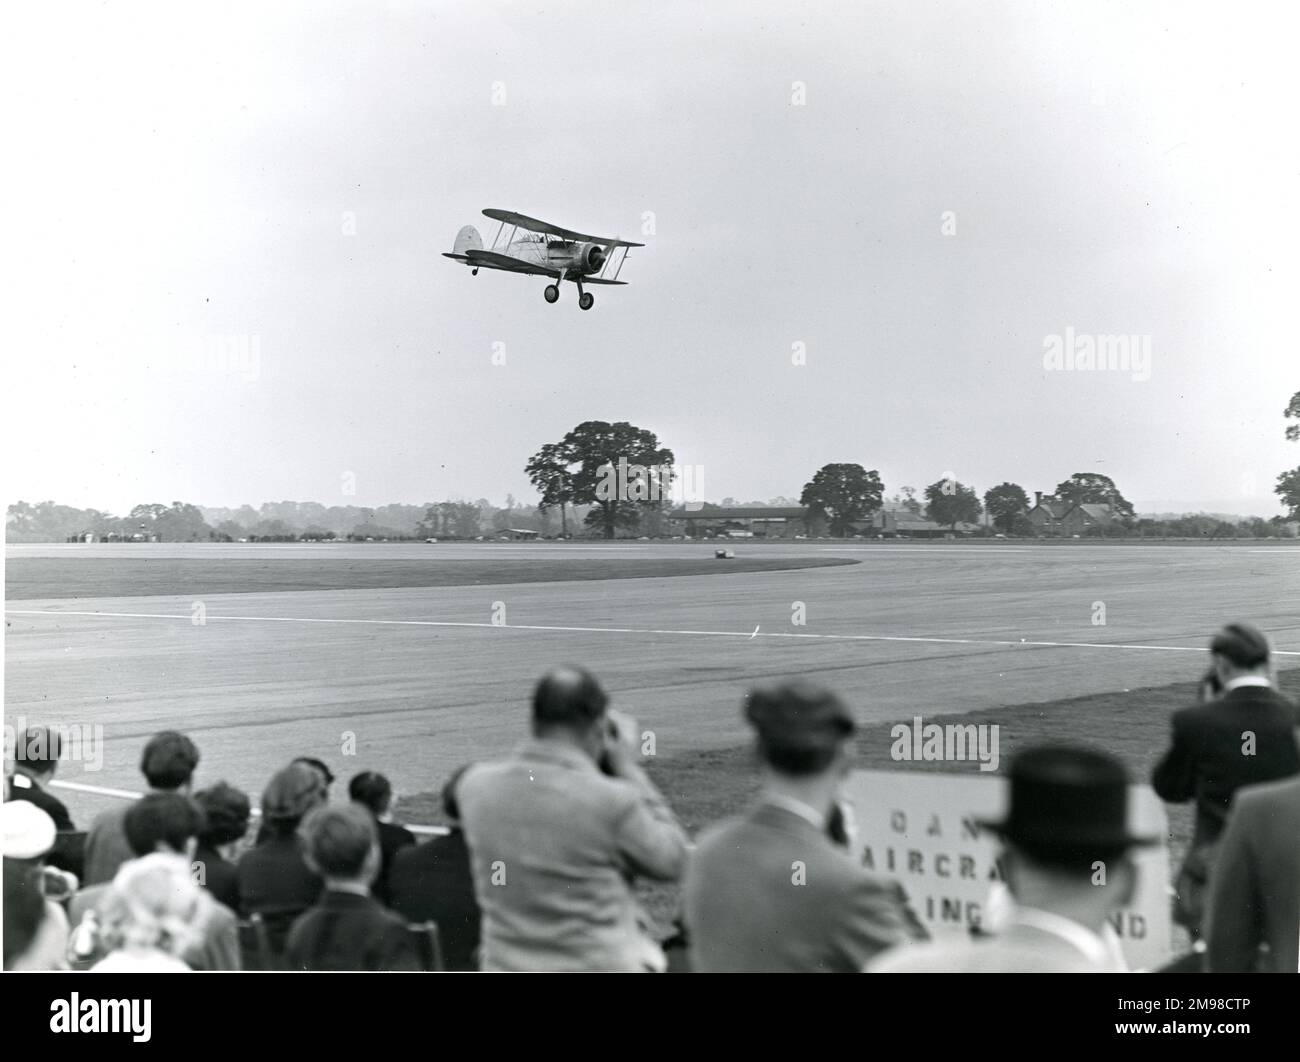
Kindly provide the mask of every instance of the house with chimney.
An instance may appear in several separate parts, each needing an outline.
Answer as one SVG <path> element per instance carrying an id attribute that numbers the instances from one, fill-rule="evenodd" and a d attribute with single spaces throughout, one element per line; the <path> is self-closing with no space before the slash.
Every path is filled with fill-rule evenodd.
<path id="1" fill-rule="evenodd" d="M 1061 520 L 1062 533 L 1068 535 L 1081 535 L 1093 528 L 1106 528 L 1115 522 L 1116 517 L 1112 505 L 1097 503 L 1081 503 L 1073 506 Z"/>
<path id="2" fill-rule="evenodd" d="M 1045 495 L 1040 491 L 1035 491 L 1035 504 L 1026 515 L 1029 520 L 1035 527 L 1040 535 L 1059 535 L 1063 533 L 1061 523 L 1070 508 L 1070 504 L 1051 495 Z"/>
<path id="3" fill-rule="evenodd" d="M 1035 491 L 1035 505 L 1027 512 L 1027 517 L 1034 525 L 1041 536 L 1069 536 L 1082 535 L 1092 528 L 1105 528 L 1114 523 L 1117 517 L 1114 507 L 1107 503 L 1073 503 Z"/>

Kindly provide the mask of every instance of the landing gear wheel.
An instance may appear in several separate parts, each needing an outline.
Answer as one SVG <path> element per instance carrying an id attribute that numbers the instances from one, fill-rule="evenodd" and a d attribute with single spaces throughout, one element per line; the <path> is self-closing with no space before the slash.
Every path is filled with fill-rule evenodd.
<path id="1" fill-rule="evenodd" d="M 585 292 L 580 295 L 579 302 L 580 309 L 585 311 L 591 309 L 594 304 L 594 295 L 588 292 Z"/>
<path id="2" fill-rule="evenodd" d="M 473 268 L 472 271 L 471 275 L 473 276 L 477 276 L 479 271 L 478 268 Z"/>
<path id="3" fill-rule="evenodd" d="M 544 297 L 547 302 L 552 304 L 558 301 L 560 292 L 557 284 L 550 284 L 544 290 Z"/>

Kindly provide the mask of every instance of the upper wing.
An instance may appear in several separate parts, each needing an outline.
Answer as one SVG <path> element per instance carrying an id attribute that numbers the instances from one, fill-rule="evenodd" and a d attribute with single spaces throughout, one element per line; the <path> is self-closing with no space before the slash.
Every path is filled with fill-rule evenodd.
<path id="1" fill-rule="evenodd" d="M 493 251 L 477 249 L 467 249 L 466 256 L 474 265 L 522 273 L 555 277 L 558 270 L 544 268 L 527 261 Z"/>
<path id="2" fill-rule="evenodd" d="M 584 241 L 613 246 L 640 247 L 644 244 L 580 233 L 510 211 L 491 208 L 483 210 L 484 215 L 494 220 L 524 228 L 530 231 L 554 236 L 561 239 L 581 242 Z"/>

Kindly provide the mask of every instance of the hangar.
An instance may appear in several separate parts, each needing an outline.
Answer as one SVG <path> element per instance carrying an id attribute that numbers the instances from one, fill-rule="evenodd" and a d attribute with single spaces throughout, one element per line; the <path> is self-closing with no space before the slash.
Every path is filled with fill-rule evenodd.
<path id="1" fill-rule="evenodd" d="M 694 511 L 682 507 L 668 514 L 667 519 L 679 523 L 686 537 L 741 537 L 790 539 L 808 533 L 806 509 L 799 507 L 727 507 L 708 506 Z"/>

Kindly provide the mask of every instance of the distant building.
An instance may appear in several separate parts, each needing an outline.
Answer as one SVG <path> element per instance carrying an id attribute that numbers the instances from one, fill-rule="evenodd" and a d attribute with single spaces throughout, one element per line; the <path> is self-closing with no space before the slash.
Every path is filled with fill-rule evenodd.
<path id="1" fill-rule="evenodd" d="M 807 534 L 806 511 L 803 507 L 709 507 L 693 511 L 684 507 L 667 513 L 667 520 L 679 526 L 687 537 L 712 537 L 725 534 L 730 531 L 748 532 L 755 538 L 775 538 L 788 539 Z"/>
<path id="2" fill-rule="evenodd" d="M 869 526 L 882 537 L 923 538 L 939 538 L 953 534 L 965 535 L 981 530 L 978 525 L 958 521 L 955 530 L 950 526 L 939 524 L 905 507 L 882 509 L 873 514 Z"/>
<path id="3" fill-rule="evenodd" d="M 530 541 L 540 537 L 540 532 L 535 530 L 516 528 L 505 528 L 496 532 L 497 539 L 501 541 Z"/>
<path id="4" fill-rule="evenodd" d="M 1026 516 L 1042 536 L 1066 536 L 1081 535 L 1091 528 L 1104 528 L 1118 522 L 1118 515 L 1113 505 L 1106 503 L 1083 503 L 1073 504 L 1050 495 L 1035 492 L 1035 503 Z"/>
<path id="5" fill-rule="evenodd" d="M 1035 505 L 1026 513 L 1029 520 L 1042 535 L 1058 535 L 1062 533 L 1061 522 L 1070 508 L 1070 504 L 1051 495 L 1044 496 L 1041 491 L 1035 491 Z"/>
<path id="6" fill-rule="evenodd" d="M 1061 532 L 1067 535 L 1080 535 L 1092 527 L 1105 528 L 1116 522 L 1116 517 L 1112 506 L 1108 504 L 1081 503 L 1072 507 L 1061 520 Z"/>

